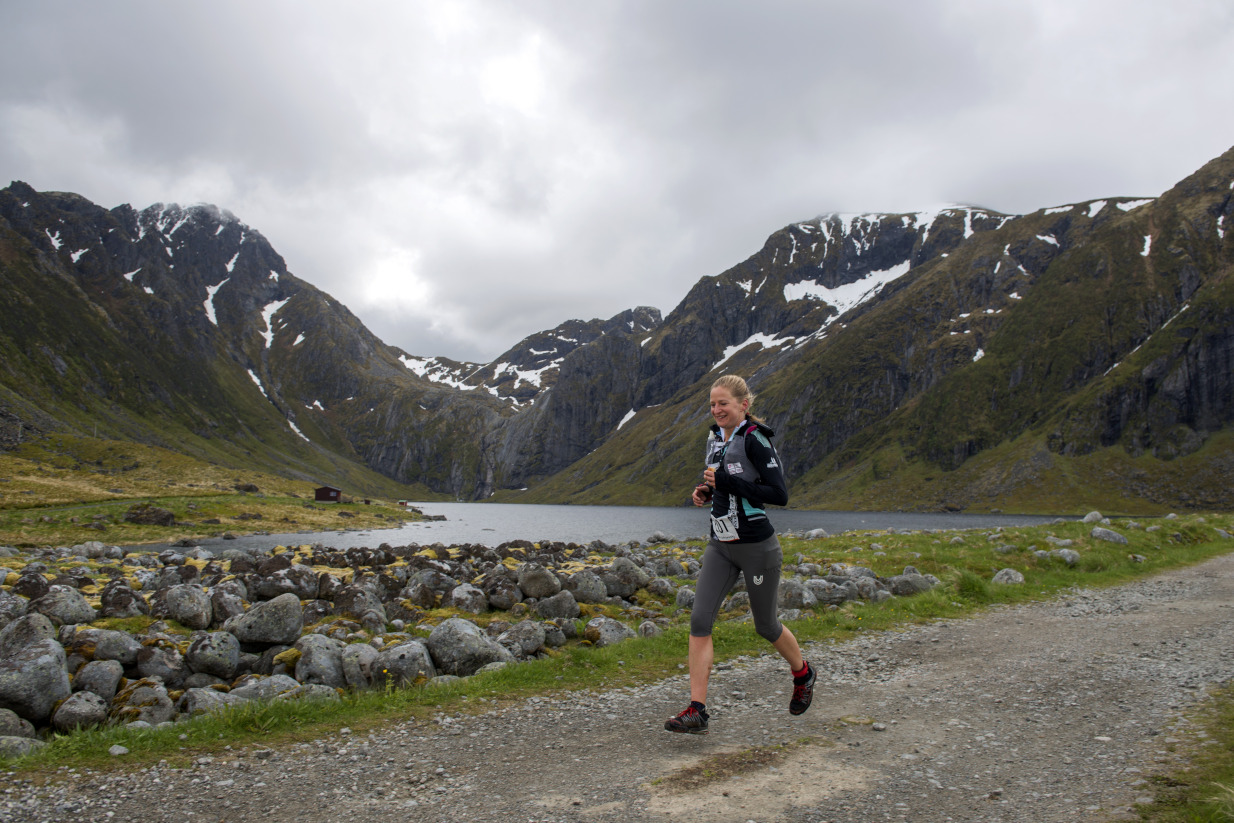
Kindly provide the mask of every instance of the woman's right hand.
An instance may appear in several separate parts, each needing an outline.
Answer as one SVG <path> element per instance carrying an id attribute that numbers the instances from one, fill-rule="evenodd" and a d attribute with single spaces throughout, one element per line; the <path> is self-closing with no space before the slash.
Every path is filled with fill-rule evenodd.
<path id="1" fill-rule="evenodd" d="M 704 484 L 700 484 L 693 489 L 692 500 L 696 507 L 702 507 L 710 504 L 712 493 L 711 488 Z"/>

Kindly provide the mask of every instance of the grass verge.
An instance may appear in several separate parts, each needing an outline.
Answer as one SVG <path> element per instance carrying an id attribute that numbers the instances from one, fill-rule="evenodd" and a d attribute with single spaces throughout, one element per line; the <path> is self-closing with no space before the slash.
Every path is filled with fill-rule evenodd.
<path id="1" fill-rule="evenodd" d="M 1136 806 L 1140 818 L 1149 823 L 1228 823 L 1234 820 L 1234 684 L 1213 691 L 1210 696 L 1193 714 L 1194 733 L 1188 745 L 1187 766 L 1170 774 L 1153 778 L 1154 803 Z"/>

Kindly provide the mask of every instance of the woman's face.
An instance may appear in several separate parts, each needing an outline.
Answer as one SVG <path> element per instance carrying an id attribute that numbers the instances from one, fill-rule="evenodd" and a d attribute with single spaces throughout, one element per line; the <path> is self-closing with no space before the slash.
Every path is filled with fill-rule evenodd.
<path id="1" fill-rule="evenodd" d="M 744 419 L 749 406 L 749 399 L 747 398 L 739 402 L 726 387 L 713 387 L 710 394 L 710 407 L 711 413 L 716 422 L 722 429 L 729 431 L 737 427 Z"/>

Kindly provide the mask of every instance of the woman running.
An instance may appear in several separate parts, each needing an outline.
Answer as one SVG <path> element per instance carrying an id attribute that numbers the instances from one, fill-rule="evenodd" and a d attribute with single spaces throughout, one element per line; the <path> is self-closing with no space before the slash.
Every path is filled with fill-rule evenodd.
<path id="1" fill-rule="evenodd" d="M 795 636 L 778 621 L 777 610 L 782 550 L 763 506 L 787 504 L 788 494 L 782 470 L 770 439 L 775 433 L 748 412 L 753 399 L 745 380 L 735 375 L 724 375 L 714 382 L 710 394 L 710 409 L 715 423 L 708 438 L 703 482 L 696 487 L 691 498 L 696 506 L 711 504 L 710 538 L 703 555 L 691 619 L 689 643 L 690 706 L 664 723 L 667 731 L 700 734 L 707 734 L 709 715 L 706 709 L 707 688 L 714 657 L 712 628 L 724 598 L 735 585 L 739 573 L 744 575 L 756 632 L 771 643 L 790 666 L 794 687 L 788 710 L 795 716 L 804 713 L 810 706 L 816 673 L 803 657 Z"/>

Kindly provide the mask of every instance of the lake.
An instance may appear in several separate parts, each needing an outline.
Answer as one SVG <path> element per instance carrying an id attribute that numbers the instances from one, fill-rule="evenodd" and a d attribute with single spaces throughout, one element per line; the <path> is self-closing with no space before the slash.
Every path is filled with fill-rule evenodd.
<path id="1" fill-rule="evenodd" d="M 708 520 L 705 510 L 693 508 L 505 504 L 487 503 L 411 503 L 427 515 L 445 516 L 445 521 L 411 523 L 401 528 L 379 530 L 256 535 L 241 538 L 246 545 L 264 548 L 280 545 L 321 543 L 334 548 L 374 547 L 384 542 L 394 546 L 413 544 L 479 544 L 491 547 L 516 539 L 586 543 L 597 540 L 612 544 L 646 540 L 657 531 L 680 540 L 706 537 Z M 936 513 L 773 510 L 768 514 L 779 532 L 803 532 L 822 527 L 831 535 L 847 531 L 887 529 L 950 529 L 1010 527 L 1052 522 L 1054 516 Z M 229 542 L 217 538 L 200 541 L 205 547 L 224 546 Z"/>

